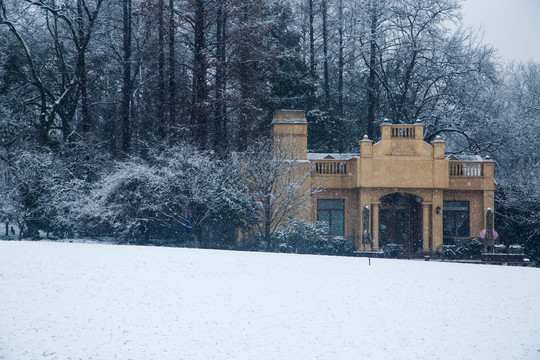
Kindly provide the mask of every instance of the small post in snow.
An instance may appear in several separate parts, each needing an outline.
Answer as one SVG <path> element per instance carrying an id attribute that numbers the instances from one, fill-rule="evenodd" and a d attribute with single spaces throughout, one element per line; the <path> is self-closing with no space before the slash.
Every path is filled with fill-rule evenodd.
<path id="1" fill-rule="evenodd" d="M 362 213 L 362 239 L 363 251 L 365 251 L 366 244 L 371 245 L 372 241 L 371 234 L 369 228 L 369 208 L 367 205 L 363 208 Z"/>

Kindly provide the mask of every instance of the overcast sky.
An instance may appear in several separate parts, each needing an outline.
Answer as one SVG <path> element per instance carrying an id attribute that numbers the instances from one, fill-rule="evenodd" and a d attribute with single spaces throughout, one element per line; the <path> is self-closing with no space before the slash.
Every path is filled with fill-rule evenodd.
<path id="1" fill-rule="evenodd" d="M 540 63 L 540 0 L 463 0 L 464 25 L 476 28 L 482 27 L 484 31 L 484 43 L 492 45 L 497 49 L 500 56 L 507 61 L 513 60 L 526 61 L 530 59 Z"/>

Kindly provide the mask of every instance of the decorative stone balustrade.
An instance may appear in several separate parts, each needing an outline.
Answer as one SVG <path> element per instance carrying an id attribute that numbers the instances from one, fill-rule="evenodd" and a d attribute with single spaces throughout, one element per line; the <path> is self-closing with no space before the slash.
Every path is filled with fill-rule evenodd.
<path id="1" fill-rule="evenodd" d="M 312 173 L 319 175 L 347 175 L 347 161 L 324 160 L 325 161 L 312 161 Z"/>
<path id="2" fill-rule="evenodd" d="M 413 139 L 415 138 L 416 126 L 404 125 L 392 125 L 391 132 L 391 137 L 394 138 L 409 138 Z"/>
<path id="3" fill-rule="evenodd" d="M 479 162 L 468 162 L 454 161 L 450 161 L 449 166 L 449 173 L 450 177 L 475 177 L 480 178 L 484 176 L 483 163 Z"/>

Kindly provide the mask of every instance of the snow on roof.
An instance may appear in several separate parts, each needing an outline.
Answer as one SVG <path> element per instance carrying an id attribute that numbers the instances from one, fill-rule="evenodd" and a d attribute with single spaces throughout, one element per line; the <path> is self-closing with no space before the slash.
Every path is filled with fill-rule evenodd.
<path id="1" fill-rule="evenodd" d="M 284 119 L 278 118 L 280 119 L 273 119 L 272 124 L 307 124 L 307 122 L 305 118 L 298 118 Z"/>
<path id="2" fill-rule="evenodd" d="M 307 121 L 305 117 L 305 111 L 299 110 L 275 110 L 273 117 L 272 124 L 307 124 Z"/>
<path id="3" fill-rule="evenodd" d="M 349 159 L 360 157 L 360 153 L 308 153 L 307 156 L 308 160 L 351 160 Z"/>
<path id="4" fill-rule="evenodd" d="M 348 160 L 360 157 L 360 153 L 307 153 L 307 160 Z M 465 161 L 491 161 L 491 159 L 484 158 L 480 155 L 462 154 L 450 154 L 446 156 L 448 160 Z"/>
<path id="5" fill-rule="evenodd" d="M 481 158 L 483 157 L 479 155 L 463 154 L 451 154 L 446 157 L 450 160 L 465 161 L 484 161 L 487 159 Z"/>

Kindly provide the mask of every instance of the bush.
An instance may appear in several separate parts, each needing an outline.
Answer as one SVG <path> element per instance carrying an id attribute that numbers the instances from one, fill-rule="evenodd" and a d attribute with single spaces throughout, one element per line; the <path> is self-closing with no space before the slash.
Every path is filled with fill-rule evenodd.
<path id="1" fill-rule="evenodd" d="M 323 240 L 316 244 L 316 252 L 321 254 L 332 255 L 351 255 L 356 249 L 354 245 L 354 239 L 350 238 L 346 238 L 339 236 L 335 237 L 325 237 Z"/>
<path id="2" fill-rule="evenodd" d="M 254 210 L 254 203 L 244 190 L 239 180 L 238 170 L 209 152 L 202 152 L 190 145 L 186 144 L 181 147 L 171 149 L 151 156 L 147 159 L 135 158 L 119 162 L 115 168 L 104 174 L 100 180 L 94 183 L 85 198 L 75 199 L 72 207 L 75 211 L 80 224 L 90 224 L 87 231 L 105 229 L 127 240 L 143 244 L 148 243 L 155 239 L 168 240 L 172 243 L 194 242 L 201 247 L 229 247 L 234 244 L 236 229 L 252 221 Z"/>
<path id="3" fill-rule="evenodd" d="M 475 257 L 480 255 L 483 249 L 483 243 L 481 239 L 477 238 L 472 238 L 472 239 L 461 242 L 455 251 L 455 255 L 462 257 Z"/>
<path id="4" fill-rule="evenodd" d="M 324 235 L 328 230 L 327 226 L 322 223 L 313 224 L 313 223 L 297 219 L 292 219 L 286 223 L 285 227 L 275 232 L 272 239 L 272 244 L 271 248 L 276 251 L 284 252 L 305 253 L 316 253 L 321 244 L 325 242 L 326 238 Z"/>
<path id="5" fill-rule="evenodd" d="M 350 255 L 355 249 L 354 244 L 354 240 L 340 236 L 332 237 L 327 237 L 328 227 L 325 223 L 317 223 L 315 224 L 301 220 L 295 219 L 291 219 L 283 229 L 276 232 L 273 237 L 272 242 L 272 249 L 279 252 L 313 254 L 338 255 Z"/>
<path id="6" fill-rule="evenodd" d="M 240 250 L 247 251 L 267 251 L 268 247 L 265 240 L 263 236 L 257 235 L 249 235 L 249 236 L 239 239 L 236 248 Z M 277 248 L 276 251 L 280 251 Z M 285 252 L 287 251 L 282 251 Z"/>

